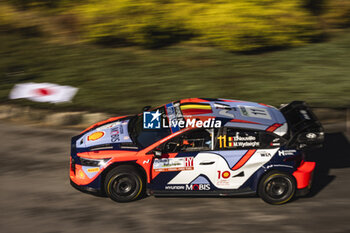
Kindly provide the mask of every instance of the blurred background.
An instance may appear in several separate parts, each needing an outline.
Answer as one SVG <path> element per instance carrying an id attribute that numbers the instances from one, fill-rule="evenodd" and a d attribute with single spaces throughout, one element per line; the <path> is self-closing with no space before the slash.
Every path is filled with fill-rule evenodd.
<path id="1" fill-rule="evenodd" d="M 350 95 L 350 1 L 345 0 L 183 0 L 15 0 L 1 0 L 0 8 L 0 102 L 9 102 L 8 95 L 15 84 L 30 82 L 47 82 L 80 88 L 72 102 L 57 105 L 38 103 L 25 100 L 12 100 L 10 103 L 49 109 L 103 111 L 119 114 L 139 112 L 142 106 L 149 105 L 156 106 L 167 102 L 189 97 L 206 97 L 239 99 L 277 105 L 295 100 L 303 100 L 316 107 L 349 107 Z"/>
<path id="2" fill-rule="evenodd" d="M 45 233 L 74 232 L 235 232 L 286 232 L 350 233 L 350 154 L 350 0 L 112 0 L 0 0 L 0 178 L 1 182 L 0 203 L 0 228 L 2 232 L 41 232 Z M 311 193 L 307 197 L 298 199 L 282 206 L 269 205 L 256 198 L 147 198 L 126 204 L 114 203 L 110 199 L 80 193 L 69 185 L 69 158 L 71 137 L 78 134 L 83 127 L 112 116 L 139 113 L 144 105 L 156 106 L 188 97 L 240 99 L 278 106 L 296 100 L 303 100 L 313 107 L 326 129 L 324 148 L 308 154 L 308 158 L 317 163 Z"/>

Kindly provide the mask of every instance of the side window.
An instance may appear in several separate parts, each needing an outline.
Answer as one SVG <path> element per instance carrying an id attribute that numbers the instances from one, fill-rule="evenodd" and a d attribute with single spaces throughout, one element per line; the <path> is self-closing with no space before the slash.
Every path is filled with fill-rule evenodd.
<path id="1" fill-rule="evenodd" d="M 214 137 L 213 136 L 214 130 L 212 129 L 195 129 L 180 135 L 166 142 L 160 146 L 163 152 L 169 153 L 182 152 L 187 152 L 200 151 L 211 150 L 213 147 L 213 141 Z"/>
<path id="2" fill-rule="evenodd" d="M 141 148 L 145 148 L 149 146 L 163 138 L 171 134 L 171 132 L 169 128 L 151 129 L 144 129 L 143 126 L 144 118 L 143 120 L 143 115 L 136 117 L 136 123 L 135 121 L 134 126 L 130 121 L 129 125 L 129 129 L 130 135 L 133 141 L 137 141 L 136 142 Z M 162 117 L 165 113 L 165 107 L 161 107 L 156 109 L 152 109 L 151 111 L 159 111 L 162 115 Z M 168 126 L 167 118 L 161 118 L 161 124 L 163 124 L 162 120 L 165 120 L 165 124 L 167 124 Z"/>
<path id="3" fill-rule="evenodd" d="M 267 149 L 272 148 L 279 147 L 285 142 L 282 138 L 274 134 L 263 131 L 256 131 L 247 129 L 229 128 L 222 128 L 219 133 L 217 137 L 216 150 L 233 150 L 238 149 L 236 150 L 253 149 Z"/>

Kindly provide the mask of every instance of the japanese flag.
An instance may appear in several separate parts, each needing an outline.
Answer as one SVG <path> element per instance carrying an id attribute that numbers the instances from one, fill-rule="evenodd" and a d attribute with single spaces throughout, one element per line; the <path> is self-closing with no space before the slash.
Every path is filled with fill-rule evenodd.
<path id="1" fill-rule="evenodd" d="M 25 83 L 21 84 L 16 84 L 12 90 L 9 96 L 10 99 L 14 99 L 25 98 L 34 101 L 41 102 L 45 102 L 58 103 L 71 101 L 78 90 L 77 88 L 69 86 L 63 86 L 55 84 L 49 83 Z"/>

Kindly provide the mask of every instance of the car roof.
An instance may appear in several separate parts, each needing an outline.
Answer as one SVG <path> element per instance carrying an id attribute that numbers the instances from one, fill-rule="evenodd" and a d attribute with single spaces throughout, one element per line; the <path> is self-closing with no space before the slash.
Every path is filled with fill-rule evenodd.
<path id="1" fill-rule="evenodd" d="M 184 118 L 189 117 L 195 117 L 202 120 L 213 118 L 221 120 L 223 122 L 223 126 L 266 130 L 270 127 L 277 125 L 281 126 L 286 123 L 286 120 L 280 111 L 276 108 L 272 106 L 260 103 L 237 100 L 226 99 L 200 98 L 190 98 L 172 102 L 166 105 L 166 109 L 172 106 L 180 108 Z"/>

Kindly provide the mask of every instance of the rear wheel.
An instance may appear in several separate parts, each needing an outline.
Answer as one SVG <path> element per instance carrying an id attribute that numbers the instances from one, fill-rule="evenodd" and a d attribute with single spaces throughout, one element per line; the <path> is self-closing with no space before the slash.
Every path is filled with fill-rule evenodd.
<path id="1" fill-rule="evenodd" d="M 258 191 L 259 195 L 264 201 L 268 203 L 277 205 L 279 204 L 283 204 L 291 200 L 295 193 L 296 189 L 296 184 L 294 178 L 290 175 L 286 173 L 277 171 L 273 171 L 268 173 L 262 178 L 260 182 Z"/>
<path id="2" fill-rule="evenodd" d="M 121 165 L 111 170 L 107 175 L 104 183 L 106 194 L 113 200 L 119 202 L 127 202 L 135 200 L 141 197 L 144 193 L 145 187 L 145 183 L 137 169 L 135 167 L 128 165 Z"/>

